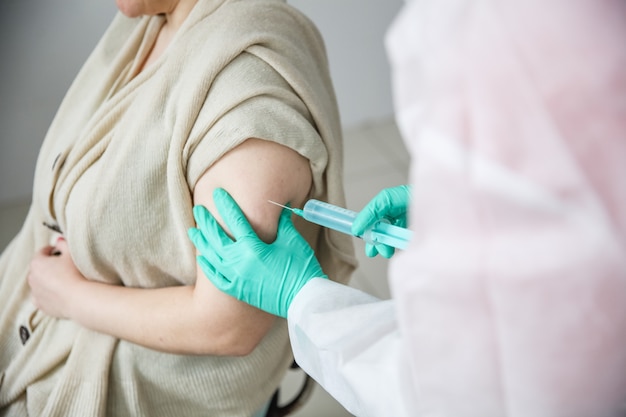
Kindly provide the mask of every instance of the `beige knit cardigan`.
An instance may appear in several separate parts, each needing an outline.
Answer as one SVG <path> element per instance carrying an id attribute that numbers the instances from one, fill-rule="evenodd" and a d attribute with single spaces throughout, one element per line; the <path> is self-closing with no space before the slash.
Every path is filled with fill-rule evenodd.
<path id="1" fill-rule="evenodd" d="M 201 174 L 225 153 L 251 136 L 273 141 L 294 149 L 309 160 L 315 183 L 311 197 L 343 205 L 341 128 L 322 41 L 312 23 L 281 0 L 200 0 L 162 57 L 136 76 L 138 67 L 149 50 L 162 23 L 160 16 L 131 19 L 118 15 L 78 75 L 58 111 L 43 144 L 36 168 L 33 202 L 23 228 L 0 257 L 0 415 L 91 416 L 247 416 L 260 407 L 277 387 L 291 359 L 285 322 L 279 319 L 257 349 L 247 357 L 185 356 L 158 352 L 45 315 L 31 304 L 26 276 L 33 253 L 48 243 L 52 233 L 41 222 L 59 225 L 67 240 L 77 267 L 89 279 L 113 284 L 147 288 L 194 284 L 196 275 L 195 252 L 185 233 L 192 224 L 192 191 Z M 355 264 L 350 238 L 317 228 L 305 230 L 327 274 L 345 283 Z M 31 336 L 23 345 L 20 337 L 20 328 Z"/>

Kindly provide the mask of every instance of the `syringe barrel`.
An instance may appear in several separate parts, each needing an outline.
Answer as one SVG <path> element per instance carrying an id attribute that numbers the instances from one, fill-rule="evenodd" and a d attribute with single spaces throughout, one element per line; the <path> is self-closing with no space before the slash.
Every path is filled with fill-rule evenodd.
<path id="1" fill-rule="evenodd" d="M 307 220 L 327 228 L 329 228 L 352 236 L 352 225 L 358 213 L 322 201 L 311 199 L 304 206 L 302 210 L 302 216 Z M 375 224 L 359 237 L 369 244 L 383 244 L 402 249 L 406 248 L 412 237 L 412 233 L 410 230 L 392 225 L 385 218 L 375 223 Z"/>
<path id="2" fill-rule="evenodd" d="M 303 208 L 303 216 L 306 220 L 337 231 L 347 234 L 352 235 L 351 228 L 352 228 L 352 224 L 357 215 L 357 213 L 344 208 L 335 206 L 328 203 L 313 199 L 307 201 Z"/>

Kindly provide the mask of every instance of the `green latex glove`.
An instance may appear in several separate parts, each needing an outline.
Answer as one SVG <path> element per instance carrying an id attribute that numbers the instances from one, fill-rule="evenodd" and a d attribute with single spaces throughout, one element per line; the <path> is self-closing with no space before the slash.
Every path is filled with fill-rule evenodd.
<path id="1" fill-rule="evenodd" d="M 223 220 L 234 236 L 235 242 L 229 237 L 204 206 L 194 206 L 194 215 L 198 228 L 190 228 L 188 232 L 189 237 L 201 254 L 198 258 L 198 262 L 205 274 L 217 288 L 231 296 L 272 314 L 286 318 L 289 307 L 293 299 L 302 287 L 311 279 L 316 277 L 327 278 L 315 256 L 313 250 L 295 228 L 291 220 L 291 212 L 285 208 L 280 216 L 276 240 L 272 244 L 267 244 L 259 239 L 234 199 L 224 189 L 216 189 L 213 194 L 214 202 Z"/>
<path id="2" fill-rule="evenodd" d="M 410 199 L 410 186 L 404 185 L 384 189 L 375 196 L 359 213 L 353 223 L 352 228 L 352 233 L 356 236 L 361 236 L 378 221 L 384 219 L 388 220 L 391 224 L 402 227 L 407 227 L 407 215 Z M 381 244 L 374 245 L 366 243 L 365 248 L 366 256 L 373 257 L 379 254 L 386 258 L 391 258 L 396 250 L 393 247 Z"/>

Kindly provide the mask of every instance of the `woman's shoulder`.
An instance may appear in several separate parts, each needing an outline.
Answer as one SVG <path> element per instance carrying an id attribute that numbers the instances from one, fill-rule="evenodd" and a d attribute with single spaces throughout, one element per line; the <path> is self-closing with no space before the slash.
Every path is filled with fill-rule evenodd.
<path id="1" fill-rule="evenodd" d="M 320 42 L 322 38 L 314 23 L 298 9 L 288 4 L 283 0 L 232 0 L 223 2 L 218 7 L 212 6 L 208 3 L 200 2 L 196 5 L 197 9 L 190 15 L 189 30 L 203 32 L 222 32 L 226 36 L 222 39 L 229 42 L 239 39 L 253 39 L 282 38 L 288 37 L 293 42 Z"/>

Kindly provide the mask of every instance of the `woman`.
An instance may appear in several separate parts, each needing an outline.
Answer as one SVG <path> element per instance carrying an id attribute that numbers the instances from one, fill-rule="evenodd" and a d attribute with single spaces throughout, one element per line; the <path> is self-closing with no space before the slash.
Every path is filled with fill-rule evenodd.
<path id="1" fill-rule="evenodd" d="M 202 204 L 213 210 L 212 189 L 223 186 L 236 198 L 256 231 L 269 242 L 275 235 L 280 209 L 265 202 L 269 199 L 298 205 L 311 196 L 342 205 L 340 126 L 322 41 L 311 23 L 282 0 L 203 0 L 117 1 L 123 15 L 118 15 L 73 83 L 44 141 L 37 164 L 32 207 L 22 230 L 5 251 L 0 262 L 0 411 L 15 415 L 193 415 L 248 416 L 264 404 L 276 388 L 291 360 L 285 322 L 218 292 L 196 266 L 194 249 L 185 233 L 194 224 L 192 206 Z M 345 282 L 354 265 L 349 239 L 302 224 L 301 230 L 316 250 L 327 273 Z"/>

